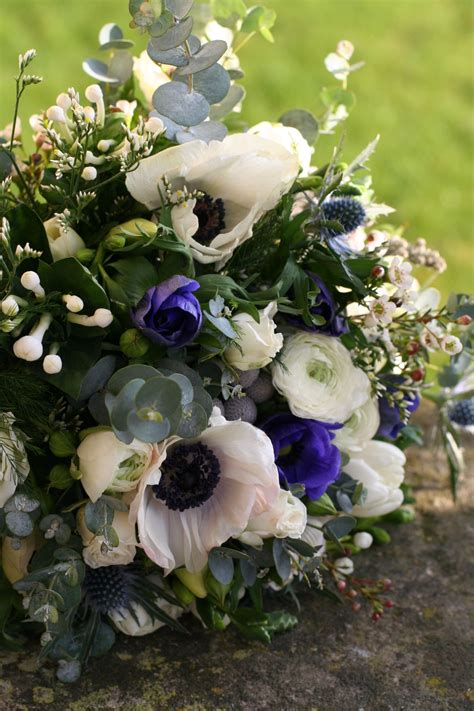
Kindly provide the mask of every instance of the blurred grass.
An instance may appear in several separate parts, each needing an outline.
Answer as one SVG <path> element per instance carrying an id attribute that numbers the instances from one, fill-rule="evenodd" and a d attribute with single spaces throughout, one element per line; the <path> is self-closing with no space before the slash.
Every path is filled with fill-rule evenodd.
<path id="1" fill-rule="evenodd" d="M 241 56 L 248 93 L 243 115 L 250 122 L 276 120 L 283 111 L 298 106 L 319 112 L 319 89 L 334 82 L 323 66 L 324 57 L 341 38 L 350 39 L 356 46 L 355 60 L 366 60 L 365 68 L 351 76 L 350 87 L 356 94 L 358 103 L 346 124 L 345 157 L 350 159 L 379 132 L 383 138 L 371 162 L 378 199 L 398 208 L 394 219 L 406 226 L 408 238 L 423 236 L 447 258 L 450 269 L 437 280 L 442 290 L 470 291 L 474 282 L 473 137 L 473 28 L 474 6 L 471 0 L 265 0 L 278 14 L 274 46 L 255 38 L 243 50 Z M 18 53 L 34 46 L 40 52 L 32 71 L 45 77 L 44 83 L 27 90 L 20 113 L 26 125 L 28 115 L 53 103 L 58 92 L 71 85 L 82 90 L 88 82 L 79 65 L 85 56 L 97 56 L 97 32 L 105 22 L 116 21 L 137 43 L 137 51 L 145 47 L 145 39 L 128 29 L 127 0 L 1 0 L 2 22 L 0 29 L 0 126 L 12 119 L 13 83 Z M 316 147 L 316 162 L 322 164 L 335 142 L 335 137 L 322 137 Z"/>

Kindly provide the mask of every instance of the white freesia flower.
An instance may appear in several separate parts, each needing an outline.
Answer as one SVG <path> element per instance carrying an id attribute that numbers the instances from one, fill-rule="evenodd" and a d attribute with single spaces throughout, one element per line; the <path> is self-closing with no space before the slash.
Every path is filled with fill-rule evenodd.
<path id="1" fill-rule="evenodd" d="M 261 136 L 279 143 L 297 156 L 303 175 L 308 175 L 314 150 L 309 144 L 298 129 L 290 126 L 286 126 L 280 123 L 272 123 L 267 121 L 263 121 L 255 125 L 249 129 L 249 133 Z"/>
<path id="2" fill-rule="evenodd" d="M 86 246 L 83 240 L 76 231 L 69 227 L 62 226 L 58 216 L 55 216 L 43 223 L 46 233 L 53 261 L 57 261 L 69 257 L 73 257 L 78 251 Z"/>
<path id="3" fill-rule="evenodd" d="M 274 461 L 274 453 L 270 439 L 260 430 L 247 423 L 239 421 L 229 422 L 217 414 L 211 418 L 211 425 L 195 440 L 182 440 L 178 437 L 172 437 L 158 445 L 159 457 L 156 465 L 140 482 L 137 495 L 130 506 L 131 521 L 138 523 L 139 541 L 147 556 L 168 573 L 182 565 L 191 572 L 198 572 L 206 565 L 209 550 L 240 534 L 245 530 L 249 520 L 272 507 L 280 491 L 278 474 Z"/>
<path id="4" fill-rule="evenodd" d="M 272 302 L 264 309 L 259 311 L 260 323 L 256 322 L 249 313 L 240 313 L 233 317 L 233 321 L 238 333 L 238 337 L 235 341 L 235 345 L 231 345 L 225 352 L 226 359 L 231 366 L 240 370 L 245 371 L 262 368 L 270 363 L 283 346 L 283 334 L 275 333 L 276 325 L 273 318 L 277 310 L 277 302 Z"/>
<path id="5" fill-rule="evenodd" d="M 118 608 L 109 612 L 108 616 L 120 632 L 129 636 L 144 636 L 154 632 L 167 624 L 156 618 L 154 620 L 151 615 L 137 602 L 131 601 L 130 605 L 132 610 L 125 608 Z M 164 613 L 176 620 L 184 612 L 183 608 L 174 605 L 160 598 L 155 601 L 156 603 Z"/>
<path id="6" fill-rule="evenodd" d="M 170 81 L 168 74 L 163 70 L 161 66 L 157 64 L 151 59 L 146 50 L 143 50 L 139 56 L 133 58 L 133 73 L 148 104 L 151 106 L 152 102 L 152 98 L 154 93 L 158 87 Z"/>
<path id="7" fill-rule="evenodd" d="M 351 417 L 356 410 L 366 403 L 370 395 L 370 383 L 366 374 L 360 369 L 354 366 L 349 352 L 337 338 L 313 333 L 299 332 L 286 339 L 282 353 L 281 363 L 275 364 L 273 368 L 273 385 L 287 399 L 291 411 L 295 416 L 333 423 L 343 423 Z"/>
<path id="8" fill-rule="evenodd" d="M 242 543 L 259 548 L 263 545 L 263 539 L 271 537 L 300 539 L 306 527 L 307 514 L 305 505 L 288 491 L 280 490 L 277 500 L 270 509 L 249 520 L 246 530 L 238 538 Z"/>
<path id="9" fill-rule="evenodd" d="M 82 552 L 85 563 L 92 568 L 96 568 L 113 565 L 127 565 L 132 562 L 135 556 L 137 543 L 135 535 L 135 528 L 129 521 L 128 512 L 116 511 L 115 510 L 112 525 L 119 539 L 119 545 L 108 549 L 104 545 L 105 541 L 103 536 L 94 535 L 87 527 L 85 521 L 84 507 L 79 510 L 76 518 L 77 530 L 81 537 L 84 548 Z"/>
<path id="10" fill-rule="evenodd" d="M 355 452 L 359 451 L 375 436 L 380 424 L 380 418 L 378 405 L 376 400 L 369 398 L 366 403 L 355 411 L 351 417 L 344 425 L 341 429 L 335 430 L 335 436 L 334 443 L 341 451 L 348 452 Z"/>
<path id="11" fill-rule="evenodd" d="M 372 439 L 360 452 L 352 453 L 349 463 L 344 467 L 344 471 L 357 481 L 362 483 L 368 494 L 364 502 L 353 507 L 353 515 L 360 517 L 382 516 L 398 508 L 403 503 L 403 493 L 399 487 L 404 479 L 404 469 L 406 458 L 402 451 L 392 444 Z"/>
<path id="12" fill-rule="evenodd" d="M 218 269 L 226 263 L 236 248 L 252 236 L 253 225 L 267 211 L 275 206 L 283 194 L 289 190 L 298 174 L 298 161 L 296 156 L 274 141 L 248 134 L 233 134 L 220 141 L 212 141 L 208 144 L 197 139 L 178 146 L 174 146 L 141 161 L 138 168 L 127 175 L 126 186 L 133 197 L 151 210 L 158 208 L 162 205 L 162 197 L 166 194 L 162 177 L 166 176 L 172 191 L 201 191 L 205 195 L 196 201 L 192 198 L 173 207 L 171 216 L 173 228 L 180 239 L 188 245 L 194 258 L 201 263 L 217 263 Z"/>
<path id="13" fill-rule="evenodd" d="M 8 499 L 12 497 L 15 492 L 17 484 L 25 480 L 29 473 L 30 469 L 24 445 L 13 428 L 15 420 L 14 415 L 10 412 L 0 413 L 0 509 L 4 506 Z"/>
<path id="14" fill-rule="evenodd" d="M 79 461 L 78 468 L 81 474 L 81 482 L 89 498 L 94 502 L 106 491 L 124 493 L 133 490 L 137 485 L 140 478 L 154 462 L 156 454 L 153 446 L 135 439 L 129 444 L 122 443 L 112 431 L 105 431 L 101 430 L 88 434 L 78 447 L 77 454 Z"/>

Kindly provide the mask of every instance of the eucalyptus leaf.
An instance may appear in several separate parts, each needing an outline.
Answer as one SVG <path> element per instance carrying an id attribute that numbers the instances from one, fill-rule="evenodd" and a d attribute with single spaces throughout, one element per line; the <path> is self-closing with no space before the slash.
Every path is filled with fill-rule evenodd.
<path id="1" fill-rule="evenodd" d="M 169 12 L 165 11 L 148 27 L 148 31 L 151 36 L 157 38 L 161 37 L 167 33 L 170 28 L 174 26 L 173 15 Z"/>
<path id="2" fill-rule="evenodd" d="M 135 400 L 135 404 L 137 408 L 151 408 L 158 413 L 162 413 L 167 416 L 175 412 L 181 405 L 181 397 L 182 395 L 180 385 L 175 381 L 165 377 L 157 376 L 146 381 L 137 393 Z"/>
<path id="3" fill-rule="evenodd" d="M 176 18 L 181 19 L 185 17 L 189 12 L 193 5 L 194 0 L 166 0 L 166 7 Z"/>
<path id="4" fill-rule="evenodd" d="M 317 137 L 318 131 L 318 123 L 314 116 L 310 112 L 303 109 L 295 109 L 287 112 L 282 115 L 279 120 L 284 125 L 298 129 L 303 136 L 310 145 L 313 145 Z"/>
<path id="5" fill-rule="evenodd" d="M 209 104 L 215 104 L 220 102 L 224 99 L 228 92 L 230 87 L 230 78 L 228 72 L 219 64 L 213 64 L 213 65 L 193 75 L 193 85 L 194 89 L 204 96 Z M 175 80 L 187 83 L 187 77 L 175 72 Z"/>
<path id="6" fill-rule="evenodd" d="M 128 430 L 133 436 L 143 442 L 148 443 L 160 442 L 166 438 L 170 433 L 171 429 L 169 421 L 165 420 L 160 423 L 141 419 L 135 412 L 130 412 L 128 418 Z"/>
<path id="7" fill-rule="evenodd" d="M 181 67 L 176 70 L 177 75 L 183 76 L 200 72 L 210 67 L 216 63 L 227 50 L 227 43 L 222 40 L 214 40 L 204 44 L 198 52 L 190 58 L 188 63 L 185 67 Z"/>
<path id="8" fill-rule="evenodd" d="M 223 554 L 216 548 L 210 551 L 208 561 L 208 565 L 215 579 L 223 585 L 228 585 L 232 582 L 234 574 L 234 562 L 231 558 Z"/>
<path id="9" fill-rule="evenodd" d="M 129 412 L 135 407 L 135 399 L 137 394 L 145 383 L 145 381 L 139 378 L 137 378 L 127 383 L 115 399 L 112 407 L 109 411 L 111 422 L 115 430 L 122 431 L 126 431 L 128 427 L 127 420 Z"/>
<path id="10" fill-rule="evenodd" d="M 160 112 L 182 126 L 193 126 L 199 124 L 208 117 L 210 107 L 205 97 L 195 91 L 188 91 L 187 85 L 174 81 L 162 85 L 154 92 L 152 102 L 154 107 Z"/>
<path id="11" fill-rule="evenodd" d="M 248 560 L 240 560 L 239 565 L 241 574 L 243 579 L 246 586 L 251 587 L 255 582 L 257 578 L 257 574 L 258 570 L 256 566 L 252 561 Z"/>
<path id="12" fill-rule="evenodd" d="M 11 511 L 7 513 L 5 518 L 6 524 L 9 530 L 14 537 L 23 538 L 28 536 L 34 531 L 34 525 L 30 516 L 25 511 Z"/>
<path id="13" fill-rule="evenodd" d="M 329 535 L 332 540 L 336 539 L 337 540 L 345 536 L 354 528 L 357 523 L 356 519 L 351 516 L 340 516 L 324 524 L 323 529 L 325 533 Z"/>
<path id="14" fill-rule="evenodd" d="M 211 120 L 220 120 L 229 114 L 245 97 L 245 91 L 243 87 L 236 84 L 232 84 L 226 97 L 218 104 L 212 105 L 209 116 Z"/>
<path id="15" fill-rule="evenodd" d="M 179 67 L 186 65 L 189 61 L 189 57 L 182 45 L 168 50 L 160 50 L 156 45 L 155 40 L 153 37 L 148 44 L 147 49 L 148 54 L 152 60 L 158 63 Z M 194 35 L 190 35 L 187 41 L 189 50 L 192 56 L 201 48 L 201 41 Z"/>
<path id="16" fill-rule="evenodd" d="M 198 436 L 208 425 L 208 415 L 202 406 L 198 402 L 193 402 L 183 408 L 182 417 L 177 432 L 178 436 L 185 438 L 190 438 Z"/>
<path id="17" fill-rule="evenodd" d="M 275 566 L 278 574 L 283 581 L 287 580 L 291 573 L 291 559 L 286 549 L 282 539 L 274 538 L 272 549 Z"/>
<path id="18" fill-rule="evenodd" d="M 108 65 L 101 61 L 91 58 L 83 60 L 82 66 L 83 70 L 90 76 L 100 82 L 112 84 L 116 84 L 120 83 L 120 79 L 109 75 L 109 70 Z"/>
<path id="19" fill-rule="evenodd" d="M 169 50 L 175 48 L 185 42 L 191 33 L 193 25 L 193 19 L 190 17 L 187 18 L 169 28 L 167 32 L 160 37 L 155 37 L 154 45 L 157 50 Z"/>
<path id="20" fill-rule="evenodd" d="M 207 120 L 196 126 L 190 127 L 176 132 L 176 140 L 181 144 L 195 140 L 201 140 L 208 143 L 212 140 L 223 140 L 228 132 L 227 128 L 223 123 L 215 121 L 209 121 Z"/>
<path id="21" fill-rule="evenodd" d="M 81 385 L 78 400 L 87 400 L 104 387 L 107 382 L 112 375 L 116 367 L 117 359 L 115 355 L 107 355 L 103 357 L 92 366 L 83 379 Z"/>
<path id="22" fill-rule="evenodd" d="M 112 376 L 107 384 L 107 389 L 116 396 L 124 386 L 130 381 L 137 378 L 141 378 L 145 380 L 159 375 L 159 371 L 151 366 L 140 364 L 134 364 L 125 367 L 119 370 Z"/>

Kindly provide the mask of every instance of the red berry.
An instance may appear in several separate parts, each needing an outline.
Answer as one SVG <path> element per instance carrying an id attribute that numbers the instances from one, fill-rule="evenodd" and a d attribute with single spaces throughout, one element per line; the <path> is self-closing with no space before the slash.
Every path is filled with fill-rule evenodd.
<path id="1" fill-rule="evenodd" d="M 413 381 L 418 382 L 424 379 L 424 374 L 425 376 L 424 370 L 420 368 L 417 368 L 410 373 L 410 377 L 411 377 Z"/>
<path id="2" fill-rule="evenodd" d="M 410 341 L 407 345 L 407 351 L 408 355 L 414 355 L 418 352 L 420 348 L 420 344 L 416 341 Z"/>
<path id="3" fill-rule="evenodd" d="M 371 273 L 372 277 L 376 279 L 381 279 L 385 274 L 385 270 L 382 266 L 378 265 L 372 268 Z"/>
<path id="4" fill-rule="evenodd" d="M 377 622 L 382 616 L 382 614 L 378 612 L 374 612 L 372 616 L 372 620 L 375 622 Z"/>
<path id="5" fill-rule="evenodd" d="M 384 602 L 384 607 L 388 609 L 393 608 L 394 604 L 394 602 L 390 599 L 389 599 Z"/>
<path id="6" fill-rule="evenodd" d="M 472 319 L 469 315 L 465 314 L 461 316 L 456 320 L 456 324 L 463 325 L 470 325 L 473 319 Z"/>
<path id="7" fill-rule="evenodd" d="M 357 597 L 358 593 L 356 590 L 352 589 L 347 592 L 348 597 L 353 598 Z"/>
<path id="8" fill-rule="evenodd" d="M 361 608 L 361 604 L 358 602 L 354 602 L 352 605 L 352 610 L 355 612 L 359 612 Z"/>
<path id="9" fill-rule="evenodd" d="M 339 580 L 337 583 L 337 589 L 341 592 L 345 590 L 346 586 L 346 582 L 342 580 Z"/>

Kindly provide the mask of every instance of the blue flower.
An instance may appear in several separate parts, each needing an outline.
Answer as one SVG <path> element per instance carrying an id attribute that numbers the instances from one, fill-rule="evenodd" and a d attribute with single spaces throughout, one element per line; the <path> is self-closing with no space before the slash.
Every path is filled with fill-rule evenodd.
<path id="1" fill-rule="evenodd" d="M 390 404 L 386 397 L 381 397 L 378 401 L 380 418 L 380 426 L 375 436 L 384 437 L 392 440 L 396 439 L 405 425 L 400 416 L 400 410 L 398 406 Z M 407 411 L 411 414 L 417 409 L 420 403 L 420 398 L 417 394 L 414 398 L 405 393 L 404 397 Z M 397 392 L 397 387 L 404 379 L 400 376 L 389 376 L 386 380 L 387 388 L 388 392 L 393 393 Z"/>
<path id="2" fill-rule="evenodd" d="M 260 427 L 265 432 L 272 442 L 281 483 L 300 484 L 305 486 L 307 496 L 313 500 L 320 498 L 326 490 L 339 476 L 341 463 L 341 455 L 338 449 L 332 442 L 335 434 L 330 430 L 339 428 L 343 425 L 323 423 L 316 420 L 299 418 L 289 413 L 283 413 L 272 416 Z"/>
<path id="3" fill-rule="evenodd" d="M 310 278 L 319 289 L 319 293 L 315 297 L 315 303 L 310 309 L 310 314 L 321 316 L 325 319 L 325 323 L 321 325 L 316 325 L 308 326 L 300 316 L 294 316 L 288 315 L 287 320 L 302 330 L 321 333 L 326 335 L 338 337 L 349 331 L 345 318 L 337 314 L 337 307 L 331 292 L 321 278 L 317 275 L 311 272 L 306 272 Z"/>
<path id="4" fill-rule="evenodd" d="M 328 200 L 321 205 L 321 214 L 324 220 L 329 222 L 334 221 L 339 223 L 342 229 L 337 229 L 333 227 L 323 227 L 322 233 L 325 238 L 332 238 L 347 234 L 364 224 L 366 217 L 365 211 L 361 203 L 356 199 L 349 197 L 337 197 Z"/>
<path id="5" fill-rule="evenodd" d="M 179 348 L 192 341 L 200 329 L 202 322 L 202 314 L 199 302 L 193 293 L 199 288 L 199 283 L 193 280 L 177 274 L 156 286 L 149 289 L 136 307 L 131 310 L 131 317 L 134 324 L 152 342 L 174 348 Z"/>

